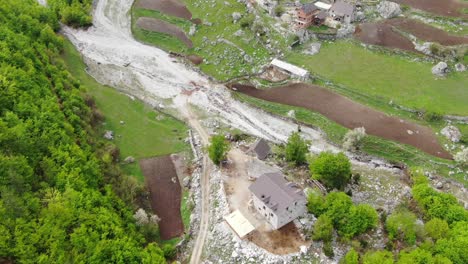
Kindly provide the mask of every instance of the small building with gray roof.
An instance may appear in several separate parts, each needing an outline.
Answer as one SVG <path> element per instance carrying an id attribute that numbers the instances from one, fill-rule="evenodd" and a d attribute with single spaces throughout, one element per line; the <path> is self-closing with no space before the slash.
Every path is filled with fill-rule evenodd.
<path id="1" fill-rule="evenodd" d="M 329 15 L 335 20 L 344 23 L 349 24 L 354 21 L 354 5 L 347 3 L 343 1 L 336 1 L 329 10 Z"/>
<path id="2" fill-rule="evenodd" d="M 288 182 L 281 173 L 276 172 L 274 173 L 266 173 L 260 176 L 254 183 L 249 186 L 252 196 L 253 204 L 258 212 L 271 224 L 274 229 L 278 229 L 282 227 L 305 213 L 307 200 L 303 191 L 298 185 L 292 182 Z"/>
<path id="3" fill-rule="evenodd" d="M 249 152 L 254 153 L 257 157 L 257 158 L 261 160 L 265 160 L 267 158 L 271 151 L 271 149 L 267 141 L 263 139 L 259 139 L 250 147 Z"/>

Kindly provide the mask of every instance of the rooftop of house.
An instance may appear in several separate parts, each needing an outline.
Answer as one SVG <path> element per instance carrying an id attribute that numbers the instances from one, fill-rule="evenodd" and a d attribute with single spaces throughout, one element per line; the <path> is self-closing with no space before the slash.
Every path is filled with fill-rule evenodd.
<path id="1" fill-rule="evenodd" d="M 271 65 L 275 66 L 279 68 L 287 71 L 292 74 L 302 77 L 307 77 L 309 73 L 308 71 L 304 69 L 291 64 L 277 59 L 276 58 L 272 60 Z"/>
<path id="2" fill-rule="evenodd" d="M 250 151 L 254 152 L 257 156 L 258 158 L 262 160 L 266 158 L 270 152 L 270 146 L 269 146 L 267 141 L 263 139 L 259 139 L 251 146 Z"/>
<path id="3" fill-rule="evenodd" d="M 340 14 L 352 16 L 354 11 L 354 6 L 351 4 L 341 1 L 339 1 L 332 5 L 331 9 L 329 10 L 337 14 Z"/>
<path id="4" fill-rule="evenodd" d="M 319 9 L 314 3 L 306 3 L 308 4 L 303 4 L 300 8 L 304 13 L 309 14 Z"/>
<path id="5" fill-rule="evenodd" d="M 296 184 L 292 182 L 288 182 L 281 173 L 277 172 L 275 173 L 266 173 L 259 177 L 254 183 L 249 186 L 249 190 L 259 199 L 265 203 L 269 208 L 278 213 L 288 210 L 288 207 L 293 205 L 297 201 L 305 201 L 305 195 L 302 189 Z"/>

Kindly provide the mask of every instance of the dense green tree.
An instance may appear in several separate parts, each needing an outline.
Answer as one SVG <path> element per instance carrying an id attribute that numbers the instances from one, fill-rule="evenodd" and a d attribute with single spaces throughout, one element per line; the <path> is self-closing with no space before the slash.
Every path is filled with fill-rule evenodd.
<path id="1" fill-rule="evenodd" d="M 321 152 L 319 156 L 311 160 L 310 166 L 311 176 L 315 179 L 319 180 L 325 184 L 329 189 L 335 189 L 342 190 L 348 183 L 351 177 L 351 164 L 346 156 L 342 153 L 334 154 L 330 152 Z"/>
<path id="2" fill-rule="evenodd" d="M 359 264 L 359 255 L 354 248 L 351 248 L 344 257 L 342 261 L 339 263 L 346 264 Z"/>
<path id="3" fill-rule="evenodd" d="M 309 151 L 310 142 L 302 138 L 298 132 L 294 132 L 289 136 L 285 149 L 285 156 L 287 161 L 290 162 L 294 162 L 295 165 L 298 165 L 305 164 L 307 159 L 307 155 Z"/>
<path id="4" fill-rule="evenodd" d="M 377 225 L 378 221 L 378 215 L 375 209 L 369 205 L 365 204 L 361 204 L 356 206 L 352 206 L 349 211 L 349 216 L 343 221 L 344 223 L 340 226 L 339 230 L 340 234 L 347 238 L 351 238 L 358 234 L 364 233 L 366 231 L 371 228 L 373 228 Z"/>
<path id="5" fill-rule="evenodd" d="M 327 209 L 324 206 L 325 198 L 319 191 L 313 190 L 308 193 L 308 200 L 307 207 L 309 212 L 317 216 L 319 216 Z"/>
<path id="6" fill-rule="evenodd" d="M 368 252 L 363 256 L 362 257 L 362 263 L 365 264 L 393 264 L 394 262 L 392 253 L 388 251 L 384 250 L 379 250 L 381 251 L 374 251 Z"/>
<path id="7" fill-rule="evenodd" d="M 393 213 L 387 218 L 386 223 L 386 229 L 391 240 L 398 240 L 406 242 L 410 245 L 414 245 L 416 241 L 417 224 L 416 223 L 416 216 L 412 213 L 406 210 L 401 210 Z"/>
<path id="8" fill-rule="evenodd" d="M 353 204 L 351 198 L 343 192 L 331 192 L 326 196 L 326 200 L 324 206 L 326 210 L 325 214 L 329 216 L 332 220 L 335 227 L 337 227 L 341 225 L 345 219 L 349 218 L 349 211 Z"/>
<path id="9" fill-rule="evenodd" d="M 449 231 L 449 227 L 446 221 L 437 218 L 433 218 L 435 219 L 432 219 L 426 223 L 425 224 L 424 228 L 429 237 L 434 238 L 432 239 L 437 240 L 441 238 L 446 237 Z"/>
<path id="10" fill-rule="evenodd" d="M 400 264 L 433 264 L 434 260 L 431 253 L 425 250 L 417 248 L 417 249 L 407 252 L 405 251 L 401 252 L 397 263 Z"/>
<path id="11" fill-rule="evenodd" d="M 214 164 L 218 165 L 227 158 L 226 157 L 226 156 L 229 149 L 229 144 L 225 139 L 223 135 L 216 135 L 211 137 L 210 142 L 211 143 L 209 147 L 208 146 L 208 151 L 210 159 L 212 160 Z"/>
<path id="12" fill-rule="evenodd" d="M 332 240 L 333 232 L 333 224 L 331 218 L 326 215 L 321 215 L 317 220 L 314 225 L 312 237 L 313 240 L 322 240 L 325 242 L 330 241 Z"/>

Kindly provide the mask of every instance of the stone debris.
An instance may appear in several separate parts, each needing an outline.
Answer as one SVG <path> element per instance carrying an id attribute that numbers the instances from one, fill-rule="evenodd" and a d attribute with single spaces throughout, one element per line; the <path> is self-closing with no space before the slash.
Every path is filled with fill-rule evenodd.
<path id="1" fill-rule="evenodd" d="M 114 138 L 114 132 L 109 130 L 107 130 L 104 135 L 103 137 L 106 139 L 111 140 L 115 139 Z"/>
<path id="2" fill-rule="evenodd" d="M 461 63 L 457 63 L 456 65 L 455 63 L 455 70 L 458 72 L 462 72 L 466 71 L 466 67 L 465 65 Z"/>
<path id="3" fill-rule="evenodd" d="M 392 18 L 398 16 L 402 13 L 402 11 L 399 4 L 393 2 L 387 1 L 382 1 L 377 7 L 377 11 L 383 18 L 387 19 Z"/>
<path id="4" fill-rule="evenodd" d="M 448 66 L 446 62 L 440 62 L 432 68 L 432 74 L 443 77 L 449 72 L 449 70 Z"/>
<path id="5" fill-rule="evenodd" d="M 462 135 L 460 131 L 457 127 L 450 125 L 445 127 L 441 130 L 441 134 L 451 141 L 456 143 L 460 141 Z"/>
<path id="6" fill-rule="evenodd" d="M 134 163 L 136 161 L 134 157 L 133 156 L 129 156 L 124 159 L 124 163 L 131 164 L 129 163 Z"/>
<path id="7" fill-rule="evenodd" d="M 241 19 L 242 18 L 242 14 L 238 12 L 233 12 L 235 13 L 232 13 L 233 22 L 235 23 Z"/>
<path id="8" fill-rule="evenodd" d="M 305 54 L 310 55 L 314 55 L 318 53 L 319 53 L 321 47 L 321 43 L 319 42 L 314 42 L 316 43 L 312 43 L 302 52 Z"/>

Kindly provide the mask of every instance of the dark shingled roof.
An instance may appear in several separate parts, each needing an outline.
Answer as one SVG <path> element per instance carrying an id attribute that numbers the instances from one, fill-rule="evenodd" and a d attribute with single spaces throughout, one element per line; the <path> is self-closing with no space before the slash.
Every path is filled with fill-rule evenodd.
<path id="1" fill-rule="evenodd" d="M 308 4 L 304 4 L 301 6 L 301 10 L 302 9 L 304 13 L 308 14 L 315 11 L 319 9 L 319 8 L 314 5 L 314 3 L 306 3 Z"/>
<path id="2" fill-rule="evenodd" d="M 288 207 L 293 205 L 297 201 L 305 201 L 305 195 L 301 188 L 294 183 L 286 181 L 286 180 L 282 174 L 277 172 L 278 173 L 266 173 L 260 176 L 254 183 L 249 186 L 249 190 L 258 198 L 264 202 L 269 208 L 276 212 L 286 211 Z"/>
<path id="3" fill-rule="evenodd" d="M 259 139 L 251 146 L 250 151 L 254 152 L 260 160 L 262 160 L 266 159 L 271 150 L 269 145 L 267 141 L 263 139 Z"/>
<path id="4" fill-rule="evenodd" d="M 316 19 L 317 18 L 322 20 L 325 19 L 328 15 L 326 11 L 322 11 L 320 12 L 316 15 Z"/>
<path id="5" fill-rule="evenodd" d="M 352 16 L 354 11 L 354 6 L 351 4 L 341 1 L 339 1 L 332 5 L 330 11 L 334 11 L 334 13 L 346 15 Z"/>

